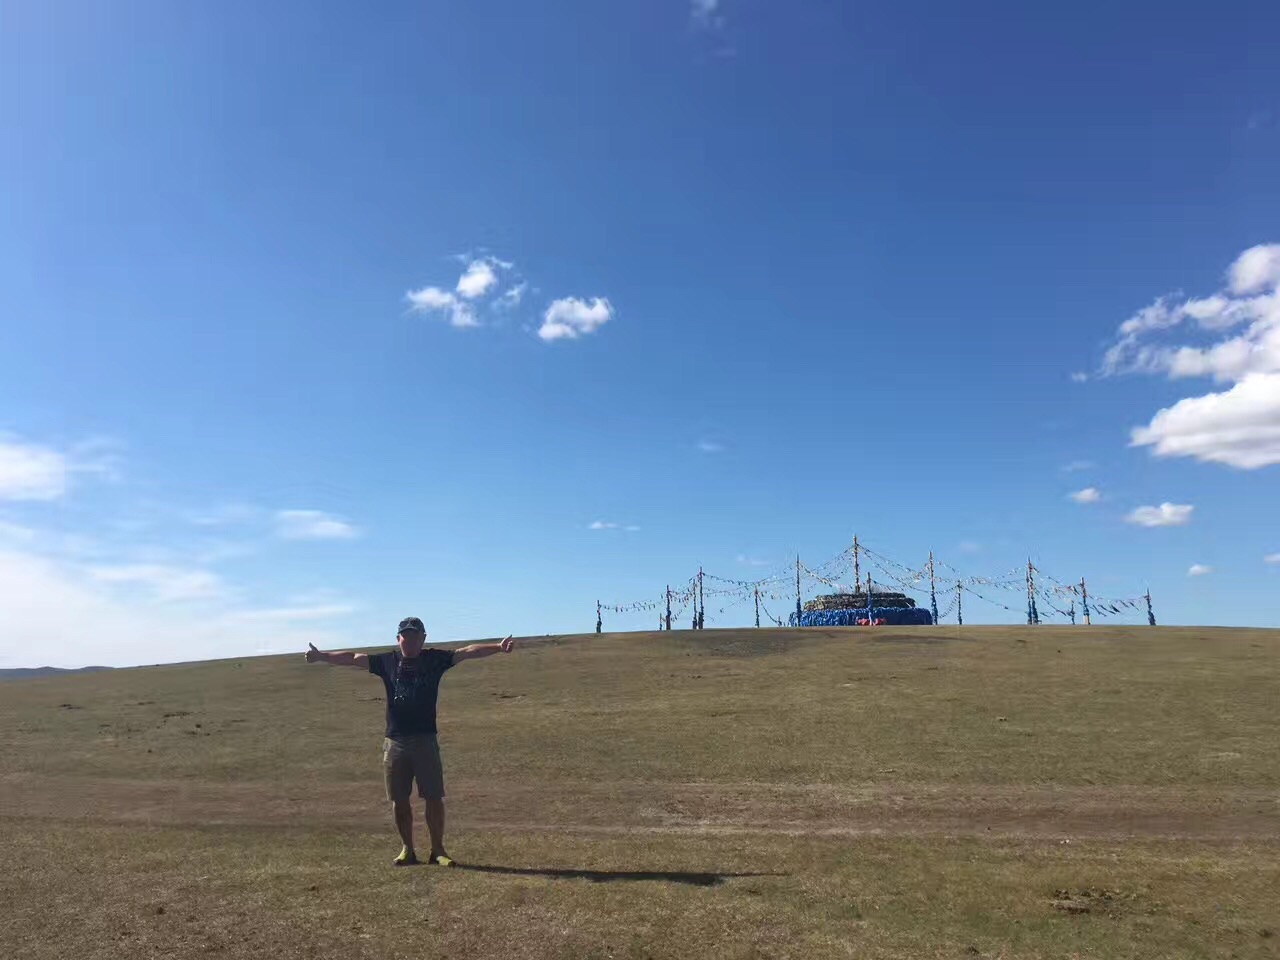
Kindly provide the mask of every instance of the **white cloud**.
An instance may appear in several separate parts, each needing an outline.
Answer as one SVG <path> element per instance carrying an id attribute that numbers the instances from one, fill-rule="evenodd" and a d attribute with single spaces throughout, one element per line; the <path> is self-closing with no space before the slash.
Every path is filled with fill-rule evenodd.
<path id="1" fill-rule="evenodd" d="M 1080 490 L 1068 494 L 1068 498 L 1079 504 L 1090 504 L 1099 502 L 1102 498 L 1099 489 L 1092 487 L 1087 487 Z"/>
<path id="2" fill-rule="evenodd" d="M 90 567 L 88 573 L 90 578 L 98 583 L 137 585 L 143 587 L 159 602 L 189 601 L 215 598 L 223 594 L 224 587 L 220 577 L 208 571 L 182 568 L 157 564 L 127 564 L 123 565 Z"/>
<path id="3" fill-rule="evenodd" d="M 724 452 L 725 446 L 720 443 L 708 440 L 702 440 L 698 442 L 697 447 L 702 453 L 713 454 Z"/>
<path id="4" fill-rule="evenodd" d="M 1130 373 L 1160 374 L 1172 379 L 1199 377 L 1233 385 L 1224 391 L 1185 398 L 1157 412 L 1147 425 L 1132 430 L 1132 446 L 1150 446 L 1156 456 L 1186 456 L 1248 470 L 1280 463 L 1280 243 L 1253 247 L 1239 255 L 1228 272 L 1228 288 L 1208 296 L 1176 303 L 1171 297 L 1161 298 L 1122 324 L 1102 363 L 1102 375 Z M 1169 342 L 1173 332 L 1181 342 Z"/>
<path id="5" fill-rule="evenodd" d="M 1087 382 L 1090 378 L 1089 373 L 1080 371 L 1070 373 L 1070 378 L 1072 382 L 1079 383 Z"/>
<path id="6" fill-rule="evenodd" d="M 597 296 L 589 301 L 574 297 L 555 299 L 545 312 L 543 323 L 537 335 L 544 340 L 574 339 L 593 332 L 613 317 L 613 309 L 608 300 Z"/>
<path id="7" fill-rule="evenodd" d="M 1280 565 L 1280 552 L 1265 555 L 1263 558 L 1264 563 L 1276 565 Z"/>
<path id="8" fill-rule="evenodd" d="M 1193 577 L 1206 575 L 1213 572 L 1213 567 L 1197 563 L 1191 565 L 1187 572 L 1187 575 Z"/>
<path id="9" fill-rule="evenodd" d="M 359 530 L 345 520 L 321 511 L 292 509 L 276 511 L 276 532 L 279 537 L 288 540 L 306 540 L 351 539 L 358 536 Z"/>
<path id="10" fill-rule="evenodd" d="M 456 328 L 467 328 L 479 326 L 479 322 L 472 307 L 460 300 L 452 293 L 436 287 L 426 287 L 419 290 L 409 292 L 406 296 L 412 311 L 422 313 L 435 313 L 447 317 L 450 325 Z"/>
<path id="11" fill-rule="evenodd" d="M 1140 506 L 1129 513 L 1125 518 L 1127 522 L 1146 527 L 1181 526 L 1189 523 L 1194 505 L 1182 505 L 1165 502 L 1157 506 Z"/>
<path id="12" fill-rule="evenodd" d="M 1243 252 L 1237 259 L 1229 271 L 1231 292 L 1237 295 L 1244 295 L 1280 285 L 1280 244 L 1268 244 L 1253 247 Z"/>
<path id="13" fill-rule="evenodd" d="M 1075 460 L 1066 464 L 1061 468 L 1065 472 L 1075 472 L 1091 470 L 1097 466 L 1095 462 L 1087 460 Z"/>
<path id="14" fill-rule="evenodd" d="M 764 567 L 769 565 L 769 561 L 762 559 L 753 557 L 743 554 L 738 554 L 735 561 L 739 564 L 752 567 Z"/>
<path id="15" fill-rule="evenodd" d="M 48 447 L 0 437 L 0 500 L 49 501 L 58 499 L 66 493 L 68 486 L 69 463 L 65 455 Z"/>
<path id="16" fill-rule="evenodd" d="M 982 544 L 976 541 L 967 540 L 959 542 L 957 549 L 962 553 L 971 555 L 981 552 L 983 548 Z"/>
<path id="17" fill-rule="evenodd" d="M 1243 469 L 1252 469 L 1280 463 L 1280 374 L 1251 374 L 1227 391 L 1184 399 L 1157 412 L 1149 424 L 1131 431 L 1131 446 L 1152 446 L 1156 456 L 1190 456 L 1202 461 L 1216 462 Z"/>
<path id="18" fill-rule="evenodd" d="M 413 312 L 439 315 L 456 328 L 470 328 L 481 326 L 476 304 L 485 299 L 500 284 L 500 273 L 511 271 L 515 264 L 491 256 L 469 257 L 459 257 L 466 265 L 452 291 L 433 285 L 408 292 L 406 298 Z M 513 300 L 509 299 L 510 290 L 496 301 L 487 301 L 491 308 L 514 306 L 518 301 L 525 285 L 519 284 Z"/>
<path id="19" fill-rule="evenodd" d="M 475 299 L 483 296 L 498 284 L 498 278 L 492 262 L 486 259 L 477 259 L 470 262 L 467 268 L 458 280 L 455 288 L 458 295 L 466 299 Z"/>
<path id="20" fill-rule="evenodd" d="M 455 295 L 436 287 L 429 286 L 416 291 L 411 291 L 406 295 L 413 309 L 424 311 L 444 309 L 453 305 L 456 301 Z"/>

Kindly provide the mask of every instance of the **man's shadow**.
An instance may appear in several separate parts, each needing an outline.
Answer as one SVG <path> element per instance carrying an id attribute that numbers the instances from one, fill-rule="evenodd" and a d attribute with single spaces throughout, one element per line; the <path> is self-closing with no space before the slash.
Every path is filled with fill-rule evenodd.
<path id="1" fill-rule="evenodd" d="M 775 876 L 786 876 L 780 873 L 737 873 L 658 871 L 608 871 L 577 869 L 545 868 L 525 868 L 477 864 L 459 864 L 457 869 L 483 873 L 517 876 L 541 877 L 555 879 L 582 879 L 597 883 L 616 882 L 657 881 L 708 887 L 721 885 L 727 879 Z"/>

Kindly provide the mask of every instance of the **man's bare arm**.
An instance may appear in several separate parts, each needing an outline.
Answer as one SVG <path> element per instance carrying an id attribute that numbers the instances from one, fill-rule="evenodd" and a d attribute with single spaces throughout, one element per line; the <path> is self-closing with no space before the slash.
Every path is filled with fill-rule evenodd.
<path id="1" fill-rule="evenodd" d="M 513 637 L 509 635 L 500 642 L 472 644 L 458 649 L 453 652 L 453 663 L 456 664 L 465 660 L 483 658 L 499 653 L 510 653 L 515 645 Z"/>
<path id="2" fill-rule="evenodd" d="M 305 655 L 306 663 L 322 662 L 338 666 L 350 666 L 368 669 L 368 654 L 346 651 L 329 652 L 318 650 L 313 644 L 309 644 L 309 648 Z"/>

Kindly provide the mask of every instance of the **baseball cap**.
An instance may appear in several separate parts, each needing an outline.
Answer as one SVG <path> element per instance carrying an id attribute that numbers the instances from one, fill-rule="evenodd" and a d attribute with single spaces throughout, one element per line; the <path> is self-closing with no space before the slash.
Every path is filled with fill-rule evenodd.
<path id="1" fill-rule="evenodd" d="M 402 619 L 399 623 L 397 633 L 402 634 L 408 631 L 415 631 L 425 634 L 425 628 L 421 619 L 414 617 L 409 617 Z"/>

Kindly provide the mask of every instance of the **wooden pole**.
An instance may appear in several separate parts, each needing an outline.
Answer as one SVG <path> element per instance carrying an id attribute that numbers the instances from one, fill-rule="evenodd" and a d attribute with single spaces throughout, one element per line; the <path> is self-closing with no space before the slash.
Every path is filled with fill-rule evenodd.
<path id="1" fill-rule="evenodd" d="M 602 609 L 600 601 L 597 601 L 597 614 L 596 633 L 599 634 L 602 632 Z"/>
<path id="2" fill-rule="evenodd" d="M 860 549 L 857 535 L 855 534 L 853 540 L 854 582 L 855 592 L 860 584 Z"/>
<path id="3" fill-rule="evenodd" d="M 666 611 L 665 622 L 667 631 L 671 631 L 671 589 L 669 585 L 667 585 L 666 592 Z"/>
<path id="4" fill-rule="evenodd" d="M 1091 620 L 1088 602 L 1087 588 L 1083 576 L 1080 583 L 1082 597 L 1083 613 L 1084 625 L 1091 625 Z"/>
<path id="5" fill-rule="evenodd" d="M 1153 627 L 1157 625 L 1153 612 L 1150 591 L 1148 586 L 1145 595 L 1146 605 L 1147 609 L 1148 625 Z"/>
<path id="6" fill-rule="evenodd" d="M 759 590 L 758 586 L 754 588 L 755 612 L 755 627 L 760 628 L 760 611 Z"/>
<path id="7" fill-rule="evenodd" d="M 957 585 L 957 598 L 956 602 L 957 612 L 957 617 L 958 625 L 962 626 L 963 622 L 961 600 L 962 602 L 962 585 L 958 580 Z"/>

